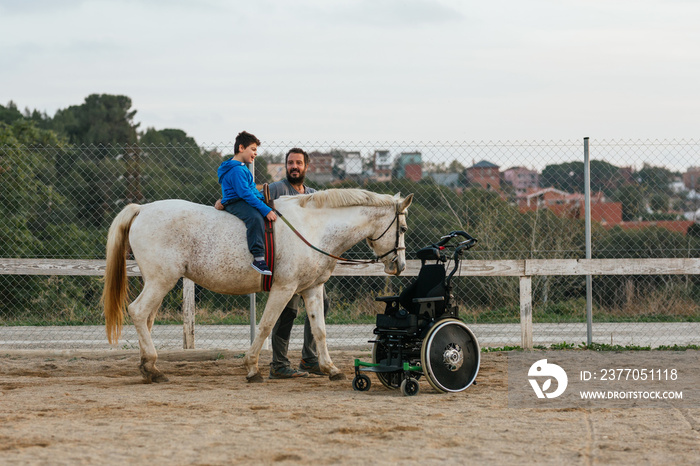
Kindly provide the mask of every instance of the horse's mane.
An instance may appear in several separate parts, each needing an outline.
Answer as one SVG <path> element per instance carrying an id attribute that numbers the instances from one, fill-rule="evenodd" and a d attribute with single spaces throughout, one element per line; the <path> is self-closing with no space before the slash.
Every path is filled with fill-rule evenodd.
<path id="1" fill-rule="evenodd" d="M 333 208 L 340 207 L 363 206 L 372 206 L 376 207 L 394 205 L 398 201 L 394 196 L 387 194 L 380 194 L 360 189 L 329 189 L 309 194 L 294 196 L 298 201 L 300 207 L 307 207 L 308 203 L 313 203 L 313 206 L 318 208 L 327 207 Z"/>

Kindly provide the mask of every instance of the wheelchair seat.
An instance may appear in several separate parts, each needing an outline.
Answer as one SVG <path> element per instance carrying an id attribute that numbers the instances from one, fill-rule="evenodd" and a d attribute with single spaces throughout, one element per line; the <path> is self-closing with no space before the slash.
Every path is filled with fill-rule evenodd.
<path id="1" fill-rule="evenodd" d="M 420 269 L 418 277 L 397 296 L 393 296 L 377 298 L 377 301 L 386 302 L 386 308 L 384 314 L 378 314 L 376 318 L 377 331 L 382 332 L 386 331 L 410 334 L 416 334 L 430 322 L 444 313 L 446 304 L 445 269 L 442 264 L 424 264 Z"/>
<path id="2" fill-rule="evenodd" d="M 440 314 L 444 311 L 445 285 L 445 267 L 441 264 L 426 264 L 421 267 L 418 277 L 399 295 L 399 304 L 411 314 L 420 314 L 424 303 L 434 302 L 436 309 L 431 313 L 433 317 Z"/>

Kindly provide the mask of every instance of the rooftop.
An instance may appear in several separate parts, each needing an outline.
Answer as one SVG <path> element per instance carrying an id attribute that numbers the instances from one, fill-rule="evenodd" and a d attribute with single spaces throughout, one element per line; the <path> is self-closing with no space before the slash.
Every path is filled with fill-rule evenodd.
<path id="1" fill-rule="evenodd" d="M 471 168 L 499 168 L 499 166 L 485 160 L 483 160 L 470 167 Z"/>

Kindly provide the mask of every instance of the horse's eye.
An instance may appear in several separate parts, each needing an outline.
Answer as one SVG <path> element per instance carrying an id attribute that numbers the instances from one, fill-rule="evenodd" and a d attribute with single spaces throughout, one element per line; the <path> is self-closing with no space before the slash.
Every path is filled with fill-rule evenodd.
<path id="1" fill-rule="evenodd" d="M 400 230 L 402 234 L 406 233 L 407 229 L 407 227 L 405 226 L 401 226 Z"/>

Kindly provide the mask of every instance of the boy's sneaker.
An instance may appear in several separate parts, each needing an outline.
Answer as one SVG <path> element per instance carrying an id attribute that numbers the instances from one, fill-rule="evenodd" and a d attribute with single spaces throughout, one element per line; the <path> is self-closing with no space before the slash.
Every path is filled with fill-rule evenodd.
<path id="1" fill-rule="evenodd" d="M 302 371 L 297 370 L 289 366 L 285 366 L 277 369 L 271 367 L 269 377 L 271 379 L 285 379 L 305 377 L 309 376 L 308 372 Z"/>
<path id="2" fill-rule="evenodd" d="M 306 372 L 310 374 L 325 376 L 327 374 L 323 372 L 320 368 L 318 361 L 314 363 L 308 363 L 302 359 L 299 365 L 299 369 Z"/>
<path id="3" fill-rule="evenodd" d="M 254 260 L 251 265 L 253 269 L 254 269 L 259 273 L 263 275 L 272 275 L 272 273 L 268 266 L 264 260 L 258 260 L 256 261 Z"/>

